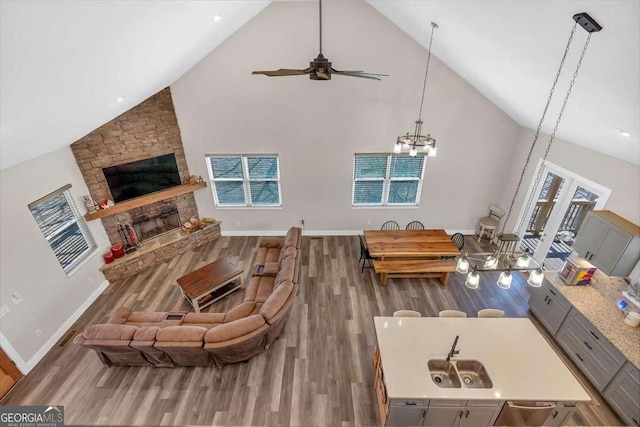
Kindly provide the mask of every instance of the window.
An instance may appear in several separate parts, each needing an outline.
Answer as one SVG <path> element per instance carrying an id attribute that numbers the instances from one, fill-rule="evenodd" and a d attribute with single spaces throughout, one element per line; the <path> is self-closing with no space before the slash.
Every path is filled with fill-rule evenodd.
<path id="1" fill-rule="evenodd" d="M 71 186 L 67 185 L 44 197 L 28 205 L 31 212 L 37 224 L 50 245 L 55 255 L 63 269 L 67 274 L 92 253 L 96 246 L 95 242 L 88 229 L 74 202 L 70 190 Z"/>
<path id="2" fill-rule="evenodd" d="M 274 207 L 281 206 L 281 196 L 279 162 L 278 157 L 274 155 L 227 155 L 223 156 L 206 156 L 215 204 L 222 207 Z"/>
<path id="3" fill-rule="evenodd" d="M 353 206 L 417 206 L 419 201 L 426 156 L 418 156 L 414 157 L 398 155 L 376 154 L 355 154 L 354 159 Z"/>

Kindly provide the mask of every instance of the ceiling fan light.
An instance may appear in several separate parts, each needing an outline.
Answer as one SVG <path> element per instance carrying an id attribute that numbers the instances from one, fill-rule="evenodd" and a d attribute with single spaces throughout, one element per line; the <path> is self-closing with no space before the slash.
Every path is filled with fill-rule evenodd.
<path id="1" fill-rule="evenodd" d="M 411 148 L 409 154 L 410 157 L 416 157 L 417 155 L 417 149 L 415 146 Z"/>
<path id="2" fill-rule="evenodd" d="M 533 287 L 541 287 L 543 280 L 544 276 L 542 271 L 540 268 L 530 272 L 529 278 L 527 281 L 528 284 Z"/>
<path id="3" fill-rule="evenodd" d="M 503 289 L 508 289 L 511 287 L 512 279 L 511 271 L 507 270 L 502 272 L 499 277 L 497 283 L 498 286 Z"/>
<path id="4" fill-rule="evenodd" d="M 473 271 L 469 273 L 465 282 L 465 284 L 468 288 L 473 289 L 477 289 L 479 285 L 479 275 L 477 272 Z"/>
<path id="5" fill-rule="evenodd" d="M 464 274 L 468 273 L 469 269 L 469 263 L 467 259 L 463 256 L 457 260 L 456 271 L 459 273 Z"/>

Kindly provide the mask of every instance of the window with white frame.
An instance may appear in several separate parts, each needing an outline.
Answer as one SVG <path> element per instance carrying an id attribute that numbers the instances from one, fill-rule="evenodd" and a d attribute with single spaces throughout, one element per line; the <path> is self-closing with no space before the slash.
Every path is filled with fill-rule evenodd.
<path id="1" fill-rule="evenodd" d="M 68 274 L 81 262 L 91 254 L 96 247 L 95 241 L 89 230 L 74 201 L 70 184 L 55 191 L 28 205 L 28 207 L 41 231 L 51 247 L 57 259 L 64 271 Z"/>
<path id="2" fill-rule="evenodd" d="M 355 154 L 354 159 L 353 189 L 352 206 L 417 206 L 419 202 L 426 160 L 426 156 L 411 157 L 407 155 L 383 154 Z"/>
<path id="3" fill-rule="evenodd" d="M 215 203 L 217 207 L 278 207 L 282 205 L 281 196 L 279 161 L 277 155 L 211 155 L 206 157 L 210 180 Z"/>

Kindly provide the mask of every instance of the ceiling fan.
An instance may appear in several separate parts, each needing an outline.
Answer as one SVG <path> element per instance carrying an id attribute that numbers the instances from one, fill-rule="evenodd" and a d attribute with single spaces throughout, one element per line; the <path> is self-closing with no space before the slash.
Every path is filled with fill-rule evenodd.
<path id="1" fill-rule="evenodd" d="M 322 0 L 319 0 L 319 29 L 320 39 L 318 56 L 311 62 L 309 67 L 305 69 L 282 69 L 267 71 L 253 71 L 252 74 L 261 74 L 272 77 L 279 76 L 309 75 L 310 79 L 315 80 L 331 80 L 332 74 L 339 75 L 379 80 L 383 77 L 388 76 L 387 74 L 371 73 L 363 71 L 340 71 L 332 68 L 332 64 L 322 53 Z"/>

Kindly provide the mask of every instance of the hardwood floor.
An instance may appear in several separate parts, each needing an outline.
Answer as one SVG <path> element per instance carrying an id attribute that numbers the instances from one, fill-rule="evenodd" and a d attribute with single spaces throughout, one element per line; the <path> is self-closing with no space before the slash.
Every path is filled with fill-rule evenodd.
<path id="1" fill-rule="evenodd" d="M 371 358 L 376 342 L 372 316 L 391 315 L 396 309 L 413 309 L 431 317 L 444 309 L 460 309 L 472 316 L 481 308 L 500 308 L 510 317 L 528 316 L 528 284 L 517 274 L 511 289 L 504 291 L 495 286 L 496 274 L 483 274 L 478 290 L 465 288 L 463 275 L 452 274 L 445 289 L 434 279 L 392 279 L 386 288 L 381 287 L 372 269 L 367 269 L 361 274 L 358 264 L 359 244 L 357 236 L 334 237 L 303 237 L 300 289 L 282 336 L 263 354 L 244 363 L 224 367 L 218 378 L 214 368 L 171 368 L 103 367 L 94 352 L 75 345 L 69 339 L 63 346 L 55 346 L 35 368 L 14 387 L 2 401 L 3 405 L 65 405 L 66 425 L 161 425 L 370 426 L 379 425 L 374 391 Z M 224 237 L 218 240 L 123 281 L 113 282 L 71 328 L 77 332 L 92 324 L 104 322 L 113 309 L 120 306 L 147 311 L 192 310 L 174 283 L 177 278 L 222 256 L 229 256 L 241 263 L 247 273 L 256 253 L 258 237 Z M 581 404 L 569 425 L 623 425 L 567 357 L 563 358 L 593 397 L 590 404 Z M 208 312 L 225 311 L 242 301 L 243 292 L 236 292 L 209 307 Z M 466 243 L 471 250 L 478 244 L 469 237 Z"/>

